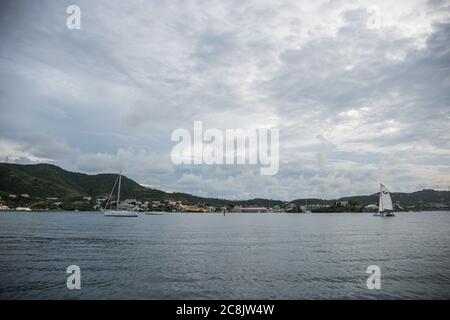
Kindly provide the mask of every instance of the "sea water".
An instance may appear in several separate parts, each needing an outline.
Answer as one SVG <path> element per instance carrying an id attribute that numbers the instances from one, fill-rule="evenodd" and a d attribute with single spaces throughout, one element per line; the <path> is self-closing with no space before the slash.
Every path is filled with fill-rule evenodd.
<path id="1" fill-rule="evenodd" d="M 168 213 L 164 215 L 141 215 L 137 218 L 122 218 L 104 217 L 101 213 L 69 212 L 0 213 L 0 299 L 450 299 L 450 212 L 404 212 L 392 218 L 374 217 L 369 213 L 301 214 L 273 213 L 268 214 L 236 213 L 227 215 L 210 213 Z M 80 289 L 68 290 L 66 268 L 74 264 L 80 268 Z M 367 267 L 377 265 L 380 271 L 380 289 L 367 289 Z"/>

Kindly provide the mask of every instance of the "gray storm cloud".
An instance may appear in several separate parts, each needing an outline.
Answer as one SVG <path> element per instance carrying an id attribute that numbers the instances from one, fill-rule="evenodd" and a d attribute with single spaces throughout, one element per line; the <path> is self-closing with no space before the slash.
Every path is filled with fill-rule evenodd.
<path id="1" fill-rule="evenodd" d="M 50 162 L 68 169 L 93 173 L 123 169 L 125 174 L 144 184 L 160 186 L 164 189 L 232 199 L 260 197 L 290 200 L 305 196 L 328 197 L 375 192 L 380 179 L 394 191 L 411 191 L 421 188 L 447 189 L 450 182 L 450 4 L 445 1 L 334 1 L 284 1 L 280 3 L 269 1 L 14 1 L 6 0 L 0 4 L 0 159 L 23 163 Z M 171 132 L 178 128 L 192 129 L 194 120 L 202 120 L 206 127 L 218 129 L 272 127 L 280 128 L 280 170 L 276 176 L 261 177 L 253 166 L 175 166 L 170 162 Z M 70 30 L 66 28 L 67 6 L 76 3 L 82 10 L 81 30 Z M 366 26 L 370 15 L 367 9 L 374 4 L 380 10 L 380 26 L 374 29 Z"/>

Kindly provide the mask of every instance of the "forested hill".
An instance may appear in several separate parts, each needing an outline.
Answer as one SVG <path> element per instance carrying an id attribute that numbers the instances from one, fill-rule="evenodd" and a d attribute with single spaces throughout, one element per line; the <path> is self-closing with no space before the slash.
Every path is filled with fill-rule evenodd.
<path id="1" fill-rule="evenodd" d="M 423 190 L 410 193 L 401 193 L 393 192 L 391 193 L 392 201 L 395 203 L 399 203 L 404 206 L 412 205 L 419 206 L 423 204 L 435 203 L 450 204 L 450 191 L 439 191 L 428 189 Z M 331 204 L 337 201 L 348 201 L 352 200 L 362 205 L 366 204 L 377 204 L 379 197 L 379 193 L 375 193 L 371 195 L 364 195 L 343 197 L 335 200 L 309 199 L 307 198 L 309 204 Z M 298 200 L 291 201 L 297 205 L 304 205 L 306 200 L 306 199 L 296 199 Z"/>
<path id="2" fill-rule="evenodd" d="M 100 174 L 90 175 L 82 173 L 71 172 L 51 164 L 33 164 L 29 165 L 0 163 L 0 195 L 5 199 L 11 194 L 27 194 L 32 198 L 44 199 L 49 198 L 57 198 L 61 200 L 68 200 L 85 196 L 94 197 L 107 197 L 111 191 L 118 174 Z M 130 179 L 122 175 L 121 192 L 121 197 L 126 198 L 135 198 L 143 201 L 162 200 L 172 200 L 181 201 L 186 204 L 193 204 L 204 203 L 212 205 L 230 205 L 234 204 L 251 205 L 272 206 L 276 204 L 282 204 L 282 201 L 273 200 L 259 199 L 236 201 L 214 198 L 207 198 L 179 192 L 171 193 L 166 192 L 156 189 L 145 187 Z"/>
<path id="3" fill-rule="evenodd" d="M 116 179 L 118 174 L 99 174 L 91 175 L 68 171 L 52 164 L 38 164 L 28 165 L 0 163 L 0 196 L 6 197 L 10 194 L 28 194 L 33 198 L 43 198 L 56 197 L 60 199 L 67 199 L 86 196 L 95 197 L 104 197 L 109 195 Z M 272 207 L 277 205 L 282 206 L 286 201 L 263 199 L 256 199 L 235 201 L 222 199 L 200 197 L 185 193 L 170 193 L 142 186 L 133 180 L 122 176 L 121 194 L 122 198 L 134 198 L 145 201 L 156 200 L 178 200 L 188 204 L 205 203 L 212 205 L 226 205 L 259 206 Z M 392 193 L 393 202 L 398 202 L 404 205 L 419 205 L 429 203 L 450 203 L 450 192 L 430 190 L 425 190 L 409 193 Z M 344 197 L 339 199 L 328 200 L 312 198 L 308 199 L 298 199 L 291 202 L 297 205 L 304 205 L 307 200 L 308 204 L 332 204 L 337 201 L 345 201 L 352 200 L 362 204 L 378 203 L 378 192 L 371 195 Z"/>

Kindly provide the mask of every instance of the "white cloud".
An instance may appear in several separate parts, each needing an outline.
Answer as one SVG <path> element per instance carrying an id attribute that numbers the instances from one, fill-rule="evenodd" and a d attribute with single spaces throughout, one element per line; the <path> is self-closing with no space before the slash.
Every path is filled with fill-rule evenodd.
<path id="1" fill-rule="evenodd" d="M 450 181 L 448 166 L 450 145 L 449 76 L 450 10 L 446 1 L 286 1 L 279 3 L 271 1 L 169 1 L 81 1 L 82 30 L 72 31 L 65 28 L 65 8 L 72 3 L 45 1 L 3 5 L 0 32 L 3 44 L 0 50 L 0 157 L 10 156 L 11 161 L 32 162 L 52 161 L 68 169 L 96 172 L 122 170 L 141 183 L 203 195 L 236 198 L 266 197 L 288 199 L 305 196 L 330 196 L 375 192 L 378 179 L 384 180 L 396 190 L 411 191 L 420 186 L 444 188 Z M 280 128 L 280 172 L 276 177 L 260 177 L 254 167 L 175 167 L 170 162 L 170 133 L 177 128 L 191 129 L 195 120 L 202 120 L 206 126 L 220 129 L 274 127 Z M 367 29 L 368 9 L 371 4 L 380 7 L 380 29 Z"/>

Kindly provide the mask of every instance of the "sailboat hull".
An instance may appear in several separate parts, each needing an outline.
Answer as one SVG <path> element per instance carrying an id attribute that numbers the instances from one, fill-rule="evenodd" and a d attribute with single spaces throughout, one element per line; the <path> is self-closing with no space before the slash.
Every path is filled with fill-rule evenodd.
<path id="1" fill-rule="evenodd" d="M 105 211 L 104 214 L 105 217 L 138 217 L 137 213 L 129 211 Z"/>

